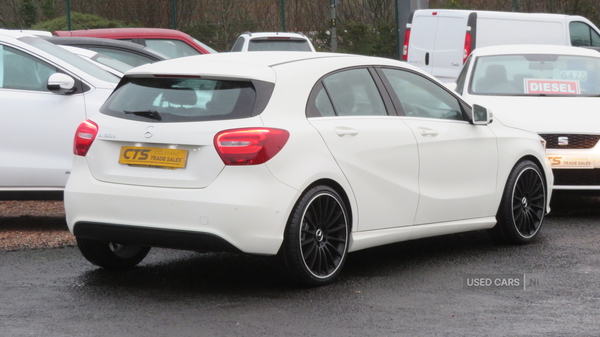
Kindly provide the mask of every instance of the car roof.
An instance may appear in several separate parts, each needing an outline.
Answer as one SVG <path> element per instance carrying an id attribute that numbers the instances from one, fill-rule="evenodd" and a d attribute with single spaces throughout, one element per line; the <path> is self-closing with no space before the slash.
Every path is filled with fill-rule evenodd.
<path id="1" fill-rule="evenodd" d="M 62 36 L 77 36 L 100 37 L 110 36 L 112 38 L 130 38 L 134 36 L 142 38 L 161 37 L 175 37 L 190 38 L 189 35 L 177 30 L 162 28 L 100 28 L 98 29 L 77 30 L 65 31 L 55 31 L 53 35 Z"/>
<path id="2" fill-rule="evenodd" d="M 52 36 L 50 37 L 41 37 L 44 39 L 55 44 L 62 45 L 68 45 L 79 46 L 81 45 L 92 46 L 111 47 L 134 51 L 148 56 L 157 60 L 163 60 L 168 58 L 168 57 L 139 44 L 131 42 L 111 39 L 92 37 L 76 37 L 78 36 L 70 37 Z"/>
<path id="3" fill-rule="evenodd" d="M 288 65 L 295 69 L 303 71 L 310 71 L 315 68 L 306 64 L 318 59 L 331 61 L 328 69 L 334 70 L 335 67 L 347 67 L 365 65 L 387 65 L 408 68 L 421 73 L 417 68 L 400 61 L 392 59 L 357 55 L 353 54 L 330 53 L 316 52 L 312 53 L 300 52 L 279 52 L 270 51 L 266 52 L 240 53 L 226 53 L 192 56 L 168 60 L 152 64 L 143 65 L 127 72 L 126 76 L 167 75 L 178 75 L 227 78 L 246 79 L 254 79 L 275 83 L 276 75 L 273 69 L 279 66 Z"/>
<path id="4" fill-rule="evenodd" d="M 578 47 L 554 45 L 535 45 L 524 44 L 520 45 L 503 45 L 484 47 L 476 48 L 472 54 L 477 57 L 482 56 L 500 55 L 521 54 L 557 54 L 576 55 L 583 56 L 600 57 L 600 53 L 590 49 Z"/>

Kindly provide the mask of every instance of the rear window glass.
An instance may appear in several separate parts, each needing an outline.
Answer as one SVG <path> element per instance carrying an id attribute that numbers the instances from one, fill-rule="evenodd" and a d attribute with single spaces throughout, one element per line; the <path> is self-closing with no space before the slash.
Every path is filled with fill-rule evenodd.
<path id="1" fill-rule="evenodd" d="M 130 78 L 126 77 L 101 108 L 101 113 L 122 118 L 143 121 L 166 122 L 179 122 L 234 119 L 252 117 L 256 98 L 256 91 L 252 82 L 215 80 L 195 78 Z"/>
<path id="2" fill-rule="evenodd" d="M 274 39 L 265 40 L 261 39 L 257 39 L 253 40 L 250 40 L 248 47 L 248 51 L 304 51 L 311 52 L 312 50 L 310 47 L 309 42 L 305 40 L 296 40 Z"/>

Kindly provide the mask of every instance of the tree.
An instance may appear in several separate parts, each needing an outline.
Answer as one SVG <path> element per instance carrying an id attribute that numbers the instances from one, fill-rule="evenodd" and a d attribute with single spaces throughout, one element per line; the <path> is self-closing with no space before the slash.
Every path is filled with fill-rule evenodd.
<path id="1" fill-rule="evenodd" d="M 71 27 L 73 29 L 84 29 L 107 28 L 132 27 L 132 25 L 126 25 L 119 21 L 110 20 L 96 15 L 77 13 L 79 12 L 71 12 L 71 19 L 72 22 Z M 66 30 L 67 26 L 66 15 L 65 17 L 61 17 L 51 20 L 39 23 L 30 27 L 33 29 L 53 32 L 57 30 Z"/>

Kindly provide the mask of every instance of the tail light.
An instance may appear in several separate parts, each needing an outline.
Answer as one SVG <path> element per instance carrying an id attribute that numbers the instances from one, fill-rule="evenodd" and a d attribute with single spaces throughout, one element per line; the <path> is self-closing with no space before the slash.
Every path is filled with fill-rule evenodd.
<path id="1" fill-rule="evenodd" d="M 86 155 L 94 140 L 98 132 L 98 125 L 90 120 L 86 120 L 79 125 L 77 129 L 75 134 L 73 150 L 75 155 L 86 156 Z"/>
<path id="2" fill-rule="evenodd" d="M 408 57 L 408 52 L 410 36 L 410 29 L 406 29 L 404 39 L 404 43 L 402 51 L 402 58 L 400 58 L 404 61 L 407 61 Z"/>
<path id="3" fill-rule="evenodd" d="M 463 64 L 465 63 L 468 57 L 472 51 L 471 46 L 472 41 L 472 37 L 470 32 L 466 32 L 464 45 L 463 58 Z"/>
<path id="4" fill-rule="evenodd" d="M 266 162 L 275 156 L 283 147 L 289 138 L 289 132 L 281 129 L 265 128 L 245 128 L 241 129 L 235 129 L 222 131 L 217 134 L 214 139 L 214 144 L 218 153 L 225 165 L 258 165 Z"/>

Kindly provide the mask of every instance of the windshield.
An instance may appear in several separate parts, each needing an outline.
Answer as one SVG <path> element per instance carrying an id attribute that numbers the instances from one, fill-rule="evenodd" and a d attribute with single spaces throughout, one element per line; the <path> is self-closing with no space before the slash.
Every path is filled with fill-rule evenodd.
<path id="1" fill-rule="evenodd" d="M 100 112 L 113 116 L 128 119 L 148 121 L 149 119 L 162 122 L 176 122 L 220 120 L 251 117 L 253 112 L 256 98 L 255 88 L 251 82 L 243 81 L 234 81 L 212 80 L 196 78 L 129 78 L 125 77 L 123 81 L 102 107 Z"/>
<path id="2" fill-rule="evenodd" d="M 56 57 L 86 73 L 98 79 L 113 83 L 117 83 L 119 79 L 105 70 L 90 62 L 56 45 L 38 37 L 21 37 L 19 40 Z"/>
<path id="3" fill-rule="evenodd" d="M 469 93 L 477 95 L 505 95 L 509 96 L 522 95 L 547 96 L 600 96 L 600 58 L 565 55 L 543 54 L 527 54 L 525 55 L 508 55 L 479 57 L 474 67 L 469 89 Z"/>

